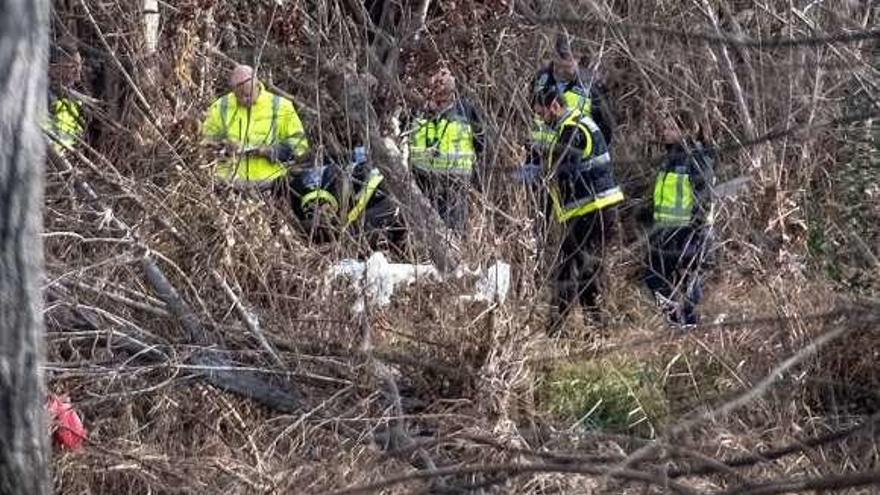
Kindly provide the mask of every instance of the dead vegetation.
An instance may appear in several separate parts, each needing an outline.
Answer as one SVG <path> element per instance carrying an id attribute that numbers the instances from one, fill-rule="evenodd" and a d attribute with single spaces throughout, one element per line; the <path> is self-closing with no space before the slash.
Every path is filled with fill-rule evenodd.
<path id="1" fill-rule="evenodd" d="M 75 39 L 86 62 L 82 92 L 96 99 L 87 105 L 91 133 L 81 153 L 49 168 L 45 210 L 49 389 L 71 395 L 91 434 L 84 452 L 56 454 L 52 465 L 58 493 L 711 493 L 876 492 L 877 342 L 876 184 L 866 184 L 876 173 L 877 6 L 869 2 L 621 2 L 425 1 L 402 7 L 395 2 L 218 2 L 207 0 L 158 3 L 162 25 L 157 53 L 146 53 L 140 2 L 57 1 L 54 20 L 56 38 Z M 219 92 L 229 60 L 256 62 L 273 86 L 293 95 L 314 141 L 323 152 L 343 154 L 352 141 L 390 135 L 392 119 L 416 104 L 422 69 L 447 63 L 482 110 L 490 127 L 489 189 L 472 197 L 471 237 L 449 248 L 470 269 L 504 259 L 514 264 L 514 292 L 504 305 L 460 302 L 464 281 L 416 284 L 387 307 L 352 315 L 353 291 L 323 277 L 334 260 L 366 253 L 356 237 L 331 245 L 311 245 L 277 203 L 214 193 L 208 160 L 196 146 L 200 113 Z M 559 29 L 567 29 L 610 87 L 618 119 L 614 148 L 617 171 L 629 196 L 613 255 L 604 328 L 581 328 L 571 339 L 549 340 L 543 335 L 547 283 L 540 244 L 533 237 L 526 195 L 506 175 L 519 164 L 528 129 L 527 83 Z M 750 186 L 723 201 L 716 264 L 705 305 L 707 323 L 687 335 L 670 333 L 641 289 L 645 195 L 659 151 L 650 130 L 653 114 L 663 105 L 684 105 L 697 111 L 724 152 L 718 172 L 724 181 L 745 175 Z M 858 291 L 827 274 L 830 264 L 859 274 Z M 416 241 L 407 258 L 423 263 L 436 255 L 437 246 Z M 613 395 L 621 401 L 604 423 L 588 412 Z M 871 233 L 860 243 L 847 233 L 853 221 Z M 842 146 L 852 132 L 864 137 L 859 147 Z M 847 105 L 854 93 L 865 103 Z"/>

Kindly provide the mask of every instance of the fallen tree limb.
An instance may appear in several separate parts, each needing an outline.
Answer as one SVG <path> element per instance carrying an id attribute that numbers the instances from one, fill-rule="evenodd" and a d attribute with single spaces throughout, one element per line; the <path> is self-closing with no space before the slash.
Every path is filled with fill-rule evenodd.
<path id="1" fill-rule="evenodd" d="M 876 485 L 880 482 L 880 471 L 859 472 L 847 474 L 832 475 L 810 478 L 779 480 L 770 481 L 759 485 L 754 483 L 746 487 L 739 487 L 719 492 L 715 495 L 770 495 L 811 491 L 830 490 L 838 490 L 863 486 Z"/>
<path id="2" fill-rule="evenodd" d="M 459 248 L 450 241 L 456 237 L 448 230 L 436 211 L 427 199 L 415 185 L 409 172 L 404 165 L 404 161 L 401 152 L 390 138 L 383 137 L 373 129 L 370 133 L 370 141 L 373 159 L 383 176 L 387 189 L 401 205 L 401 212 L 410 231 L 420 243 L 428 248 L 431 259 L 439 270 L 446 273 L 453 272 L 460 262 Z"/>
<path id="3" fill-rule="evenodd" d="M 234 307 L 247 328 L 254 336 L 279 367 L 284 368 L 285 364 L 268 340 L 260 327 L 259 322 L 255 316 L 244 306 L 240 299 L 217 270 L 212 270 L 212 275 L 221 286 L 232 301 Z"/>
<path id="4" fill-rule="evenodd" d="M 102 205 L 97 195 L 87 182 L 77 179 L 75 188 L 87 198 L 96 210 L 109 220 L 110 224 L 125 233 L 144 254 L 140 261 L 148 282 L 159 298 L 166 306 L 165 310 L 179 322 L 185 331 L 188 343 L 199 345 L 210 345 L 210 340 L 208 334 L 196 315 L 189 307 L 161 270 L 152 256 L 149 248 L 126 223 L 119 219 L 109 207 Z M 270 383 L 252 371 L 238 370 L 231 370 L 228 362 L 220 357 L 204 353 L 197 353 L 192 359 L 193 364 L 208 367 L 201 375 L 211 384 L 222 390 L 252 399 L 272 409 L 288 413 L 296 410 L 300 403 L 299 395 L 294 391 Z"/>
<path id="5" fill-rule="evenodd" d="M 658 486 L 678 494 L 697 495 L 695 491 L 680 484 L 650 473 L 631 469 L 614 470 L 608 467 L 545 463 L 547 464 L 532 464 L 512 463 L 510 464 L 487 464 L 458 467 L 449 467 L 433 470 L 419 471 L 385 479 L 371 484 L 358 486 L 332 492 L 328 495 L 361 495 L 377 492 L 409 481 L 424 480 L 447 476 L 480 474 L 491 475 L 502 474 L 509 478 L 527 474 L 548 473 L 563 473 L 593 475 L 608 475 L 622 480 L 639 482 Z"/>
<path id="6" fill-rule="evenodd" d="M 728 469 L 746 467 L 761 463 L 769 462 L 812 448 L 842 440 L 854 434 L 874 427 L 880 420 L 880 413 L 875 413 L 864 422 L 844 429 L 800 440 L 784 446 L 720 461 L 719 462 Z M 666 474 L 671 478 L 677 478 L 685 476 L 694 476 L 710 474 L 722 470 L 721 466 L 704 465 L 697 467 L 671 470 Z"/>
<path id="7" fill-rule="evenodd" d="M 300 402 L 299 396 L 291 390 L 272 385 L 253 372 L 224 369 L 208 369 L 203 374 L 204 378 L 219 389 L 252 399 L 275 410 L 289 413 L 297 409 Z M 209 339 L 206 331 L 190 308 L 186 304 L 153 260 L 147 253 L 142 259 L 142 267 L 148 281 L 159 297 L 167 306 L 171 313 L 184 329 L 190 342 L 208 345 Z M 192 359 L 193 363 L 211 368 L 221 368 L 229 366 L 228 362 L 216 356 L 204 353 L 197 353 Z"/>

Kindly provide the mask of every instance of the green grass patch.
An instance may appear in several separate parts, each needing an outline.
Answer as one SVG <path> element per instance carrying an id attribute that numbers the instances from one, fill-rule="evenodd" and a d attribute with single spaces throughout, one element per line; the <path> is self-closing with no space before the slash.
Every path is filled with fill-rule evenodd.
<path id="1" fill-rule="evenodd" d="M 697 408 L 715 405 L 733 391 L 742 386 L 737 379 L 737 366 L 744 361 L 737 362 L 728 355 L 723 363 L 720 357 L 701 349 L 680 349 L 673 354 L 665 354 L 655 359 L 654 365 L 659 371 L 659 382 L 670 406 L 670 410 L 673 415 L 682 414 Z"/>
<path id="2" fill-rule="evenodd" d="M 578 361 L 561 365 L 544 377 L 539 395 L 544 410 L 575 428 L 630 433 L 653 438 L 656 427 L 667 415 L 668 407 L 662 390 L 657 386 L 656 373 L 653 369 L 636 361 L 625 358 Z"/>

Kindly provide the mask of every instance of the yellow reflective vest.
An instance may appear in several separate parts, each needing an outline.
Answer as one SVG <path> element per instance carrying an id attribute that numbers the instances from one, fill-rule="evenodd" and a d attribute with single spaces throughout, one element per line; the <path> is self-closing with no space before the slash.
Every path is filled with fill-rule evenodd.
<path id="1" fill-rule="evenodd" d="M 550 196 L 555 218 L 561 223 L 619 203 L 625 199 L 622 191 L 613 178 L 610 155 L 601 133 L 593 120 L 574 109 L 566 115 L 558 126 L 545 163 L 546 171 L 550 179 Z M 565 147 L 569 144 L 560 142 L 564 133 L 569 127 L 574 127 L 585 136 L 586 144 L 577 163 L 556 163 L 561 158 L 556 150 Z"/>
<path id="2" fill-rule="evenodd" d="M 239 145 L 241 153 L 236 160 L 219 163 L 215 174 L 222 179 L 232 182 L 258 183 L 269 183 L 287 175 L 287 169 L 282 163 L 274 162 L 262 156 L 247 156 L 246 152 L 252 148 L 285 144 L 289 147 L 296 159 L 303 158 L 309 152 L 309 144 L 301 121 L 292 102 L 282 97 L 271 93 L 261 88 L 259 98 L 249 107 L 240 105 L 233 93 L 226 94 L 211 105 L 202 129 L 203 136 L 209 140 L 230 142 Z"/>
<path id="3" fill-rule="evenodd" d="M 687 146 L 677 146 L 664 163 L 655 181 L 653 195 L 654 225 L 658 228 L 678 228 L 700 224 L 711 225 L 714 220 L 714 210 L 711 200 L 706 200 L 702 203 L 698 203 L 699 191 L 705 191 L 713 186 L 714 178 L 712 152 L 708 151 L 701 143 L 697 142 Z"/>
<path id="4" fill-rule="evenodd" d="M 55 98 L 50 103 L 50 109 L 49 122 L 43 127 L 49 138 L 49 145 L 61 156 L 74 147 L 77 141 L 83 139 L 84 129 L 81 103 L 70 98 Z"/>
<path id="5" fill-rule="evenodd" d="M 662 170 L 656 179 L 653 196 L 655 225 L 666 227 L 677 227 L 690 225 L 692 219 L 694 203 L 694 193 L 690 175 L 687 170 L 674 170 Z"/>
<path id="6" fill-rule="evenodd" d="M 471 120 L 457 103 L 452 109 L 432 118 L 417 118 L 415 122 L 415 130 L 411 135 L 409 141 L 409 162 L 411 167 L 428 172 L 439 172 L 463 175 L 470 175 L 476 162 L 475 132 Z"/>

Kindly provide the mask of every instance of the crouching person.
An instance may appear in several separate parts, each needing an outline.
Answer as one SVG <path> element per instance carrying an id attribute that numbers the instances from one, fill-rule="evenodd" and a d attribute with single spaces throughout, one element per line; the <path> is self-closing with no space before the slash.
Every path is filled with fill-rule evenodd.
<path id="1" fill-rule="evenodd" d="M 348 212 L 345 225 L 349 233 L 362 236 L 373 251 L 387 249 L 400 255 L 404 254 L 406 233 L 400 215 L 399 207 L 385 190 L 383 174 L 371 162 L 364 147 L 358 147 L 354 149 L 350 170 L 352 189 L 352 205 Z"/>
<path id="2" fill-rule="evenodd" d="M 323 165 L 305 168 L 294 172 L 290 181 L 290 199 L 293 211 L 296 218 L 310 242 L 319 243 L 331 242 L 335 240 L 338 227 L 339 202 L 337 194 L 340 174 L 337 164 L 328 161 Z"/>

